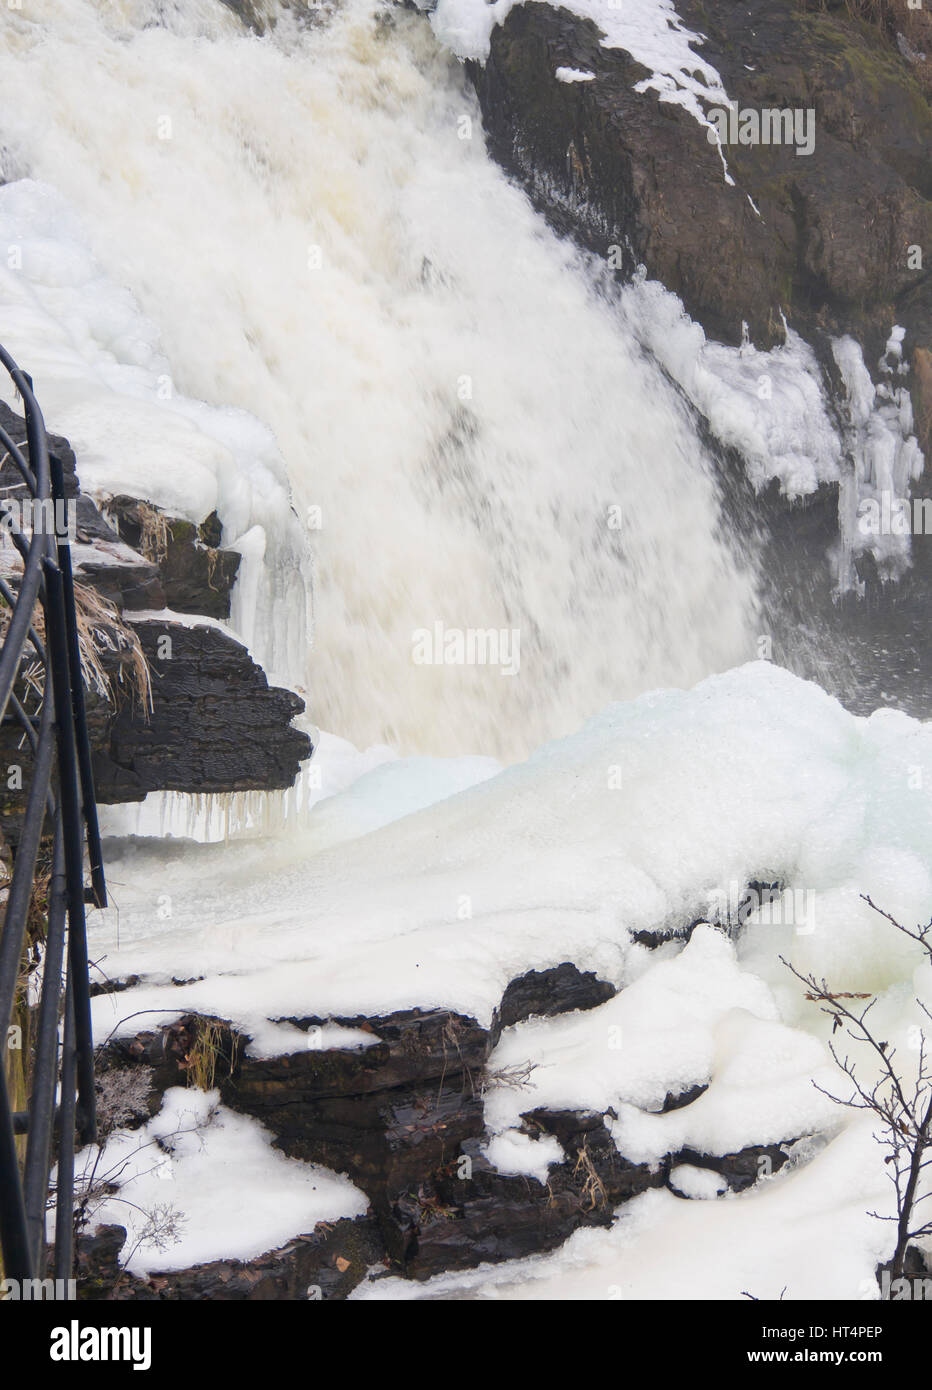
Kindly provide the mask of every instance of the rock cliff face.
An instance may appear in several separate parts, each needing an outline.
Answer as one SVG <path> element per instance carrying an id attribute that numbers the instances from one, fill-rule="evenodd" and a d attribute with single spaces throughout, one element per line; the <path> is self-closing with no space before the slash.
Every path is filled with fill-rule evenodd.
<path id="1" fill-rule="evenodd" d="M 927 12 L 917 12 L 915 38 L 930 49 L 925 61 L 907 58 L 895 38 L 904 20 L 869 25 L 844 4 L 798 4 L 791 0 L 748 0 L 739 10 L 725 0 L 680 0 L 676 8 L 687 27 L 705 36 L 695 50 L 716 68 L 737 108 L 814 111 L 814 148 L 806 155 L 787 144 L 727 144 L 724 150 L 733 184 L 726 183 L 718 149 L 698 122 L 682 108 L 633 89 L 649 72 L 621 49 L 603 48 L 598 27 L 563 10 L 535 3 L 516 6 L 493 33 L 488 63 L 468 65 L 495 154 L 526 186 L 551 219 L 605 257 L 613 244 L 623 248 L 626 272 L 638 263 L 682 298 L 688 311 L 720 342 L 739 343 L 744 322 L 760 348 L 783 340 L 782 315 L 807 338 L 822 331 L 855 334 L 872 362 L 879 358 L 893 322 L 907 327 L 906 354 L 932 346 L 932 279 L 909 248 L 932 249 L 932 112 L 921 76 L 932 61 L 932 32 Z M 561 83 L 553 75 L 559 66 L 592 72 L 594 81 Z"/>

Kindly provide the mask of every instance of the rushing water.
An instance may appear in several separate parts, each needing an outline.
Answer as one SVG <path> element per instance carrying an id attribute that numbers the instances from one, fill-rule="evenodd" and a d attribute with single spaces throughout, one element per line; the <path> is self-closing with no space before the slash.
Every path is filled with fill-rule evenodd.
<path id="1" fill-rule="evenodd" d="M 1 132 L 7 176 L 26 175 L 57 188 L 80 218 L 95 259 L 156 325 L 178 390 L 215 406 L 241 406 L 272 428 L 314 556 L 313 631 L 306 649 L 291 597 L 269 620 L 287 636 L 290 671 L 303 673 L 315 722 L 361 744 L 381 739 L 403 750 L 518 756 L 612 701 L 664 683 L 682 685 L 754 655 L 754 585 L 727 545 L 707 455 L 674 388 L 638 347 L 594 270 L 553 236 L 485 152 L 477 110 L 458 64 L 441 51 L 423 18 L 354 0 L 326 22 L 299 25 L 287 14 L 267 37 L 255 37 L 217 0 L 50 0 L 3 14 Z M 418 631 L 434 636 L 463 640 L 464 663 L 433 664 Z M 503 634 L 497 665 L 469 640 L 478 629 Z"/>

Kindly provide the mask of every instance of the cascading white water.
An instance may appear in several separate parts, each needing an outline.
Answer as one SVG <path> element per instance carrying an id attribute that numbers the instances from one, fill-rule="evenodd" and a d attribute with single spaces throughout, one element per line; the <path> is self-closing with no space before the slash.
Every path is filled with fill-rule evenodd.
<path id="1" fill-rule="evenodd" d="M 57 187 L 80 217 L 95 258 L 157 324 L 177 389 L 212 405 L 244 407 L 274 430 L 315 557 L 314 642 L 305 657 L 313 719 L 360 744 L 381 739 L 403 750 L 518 756 L 611 701 L 660 684 L 685 684 L 752 655 L 753 584 L 723 540 L 707 458 L 686 409 L 659 370 L 639 349 L 590 267 L 551 234 L 485 153 L 477 110 L 456 63 L 440 50 L 424 19 L 365 0 L 352 0 L 327 23 L 301 27 L 286 12 L 270 36 L 257 39 L 217 0 L 49 0 L 40 10 L 6 11 L 0 59 L 0 129 L 7 177 L 24 174 Z M 424 665 L 413 660 L 412 633 L 453 628 L 518 630 L 521 669 L 510 676 L 494 665 Z M 305 661 L 292 599 L 272 617 L 287 636 L 293 670 Z M 133 362 L 131 346 L 107 344 L 118 360 Z"/>

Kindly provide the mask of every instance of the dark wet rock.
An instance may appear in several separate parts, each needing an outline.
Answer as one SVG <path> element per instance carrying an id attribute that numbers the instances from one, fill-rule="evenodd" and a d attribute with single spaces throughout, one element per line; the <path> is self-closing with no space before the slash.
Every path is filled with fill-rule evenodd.
<path id="1" fill-rule="evenodd" d="M 91 999 L 100 995 L 118 994 L 136 986 L 141 978 L 137 975 L 131 975 L 121 980 L 94 980 L 90 983 L 89 992 Z"/>
<path id="2" fill-rule="evenodd" d="M 904 1271 L 907 1275 L 918 1276 L 932 1276 L 932 1258 L 928 1257 L 917 1245 L 910 1245 L 906 1251 L 904 1262 Z"/>
<path id="3" fill-rule="evenodd" d="M 126 1228 L 117 1224 L 97 1225 L 94 1231 L 80 1233 L 75 1244 L 75 1274 L 78 1298 L 93 1301 L 109 1299 L 118 1283 L 124 1279 L 135 1285 L 136 1281 L 122 1274 L 119 1258 L 127 1237 Z M 133 1297 L 145 1297 L 145 1293 L 136 1293 Z"/>
<path id="4" fill-rule="evenodd" d="M 488 1034 L 471 1019 L 448 1011 L 414 1009 L 376 1018 L 332 1020 L 348 1026 L 363 1027 L 379 1039 L 371 1048 L 318 1050 L 312 1044 L 308 1050 L 264 1060 L 241 1054 L 220 1092 L 227 1105 L 259 1118 L 276 1136 L 276 1145 L 292 1156 L 314 1161 L 349 1175 L 383 1213 L 393 1195 L 453 1159 L 463 1141 L 483 1132 L 480 1080 L 488 1048 Z M 288 1020 L 312 1030 L 322 1019 Z"/>
<path id="5" fill-rule="evenodd" d="M 136 550 L 149 552 L 153 523 L 159 528 L 158 541 L 151 546 L 150 560 L 157 570 L 163 596 L 162 604 L 150 603 L 149 608 L 167 607 L 173 611 L 221 619 L 229 618 L 232 588 L 242 559 L 238 552 L 220 548 L 221 527 L 216 513 L 212 513 L 200 526 L 183 519 L 169 516 L 153 505 L 127 496 L 115 496 L 107 502 L 107 512 L 114 519 L 120 538 Z"/>
<path id="6" fill-rule="evenodd" d="M 918 346 L 913 355 L 913 364 L 915 375 L 914 398 L 916 435 L 925 456 L 927 473 L 932 463 L 932 349 Z M 932 322 L 932 303 L 928 310 L 928 319 Z"/>
<path id="7" fill-rule="evenodd" d="M 96 1114 L 99 1138 L 105 1139 L 112 1131 L 120 1129 L 138 1129 L 150 1119 L 160 1104 L 160 1094 L 156 1094 L 151 1073 L 148 1068 L 141 1066 L 126 1067 L 98 1065 L 95 1070 Z"/>
<path id="8" fill-rule="evenodd" d="M 485 1139 L 482 1090 L 489 1035 L 471 1019 L 447 1011 L 414 1009 L 376 1018 L 288 1019 L 309 1032 L 309 1050 L 267 1059 L 251 1058 L 229 1025 L 190 1014 L 170 1025 L 109 1043 L 102 1060 L 112 1067 L 147 1068 L 151 1077 L 150 1114 L 158 1108 L 160 1094 L 171 1085 L 185 1084 L 208 1026 L 215 1051 L 214 1081 L 225 1104 L 262 1122 L 285 1153 L 347 1174 L 369 1197 L 389 1259 L 410 1277 L 425 1278 L 443 1269 L 463 1268 L 553 1248 L 581 1225 L 610 1224 L 617 1204 L 663 1181 L 663 1170 L 632 1164 L 619 1155 L 600 1114 L 536 1110 L 522 1117 L 526 1133 L 532 1136 L 557 1135 L 567 1157 L 551 1169 L 547 1183 L 497 1173 L 479 1151 Z M 324 1050 L 314 1044 L 314 1028 L 329 1021 L 370 1031 L 378 1040 L 369 1048 Z"/>
<path id="9" fill-rule="evenodd" d="M 663 1185 L 665 1165 L 632 1164 L 619 1153 L 602 1115 L 591 1112 L 551 1111 L 540 1108 L 521 1116 L 529 1132 L 551 1135 L 557 1138 L 566 1156 L 565 1163 L 552 1166 L 547 1177 L 550 1189 L 579 1192 L 581 1210 L 591 1213 L 610 1211 L 623 1202 L 652 1187 Z"/>
<path id="10" fill-rule="evenodd" d="M 313 1233 L 298 1236 L 277 1249 L 247 1261 L 224 1259 L 176 1271 L 154 1274 L 147 1279 L 132 1276 L 121 1269 L 118 1260 L 127 1235 L 123 1226 L 98 1227 L 94 1233 L 81 1235 L 77 1243 L 77 1298 L 90 1301 L 164 1301 L 189 1300 L 236 1301 L 338 1301 L 346 1298 L 373 1265 L 385 1260 L 385 1249 L 376 1224 L 370 1216 L 318 1224 Z"/>
<path id="11" fill-rule="evenodd" d="M 462 1075 L 478 1085 L 488 1051 L 488 1033 L 471 1018 L 446 1010 L 423 1010 L 415 1008 L 380 1016 L 291 1017 L 279 1019 L 309 1033 L 308 1051 L 275 1058 L 269 1063 L 249 1058 L 250 1076 L 262 1083 L 265 1079 L 264 1067 L 272 1067 L 275 1074 L 296 1067 L 302 1076 L 310 1076 L 316 1094 L 366 1093 L 405 1085 L 412 1081 Z M 360 1030 L 378 1040 L 366 1048 L 318 1050 L 313 1030 L 327 1023 Z"/>
<path id="12" fill-rule="evenodd" d="M 788 1140 L 780 1144 L 749 1146 L 738 1152 L 717 1156 L 701 1153 L 686 1147 L 670 1158 L 670 1168 L 682 1164 L 708 1169 L 721 1175 L 733 1192 L 741 1192 L 752 1186 L 762 1177 L 778 1171 L 789 1160 L 791 1147 L 795 1140 Z"/>
<path id="13" fill-rule="evenodd" d="M 618 1204 L 663 1183 L 663 1170 L 626 1162 L 618 1152 L 600 1116 L 585 1113 L 534 1111 L 524 1117 L 528 1134 L 556 1134 L 568 1158 L 551 1166 L 545 1184 L 532 1177 L 502 1175 L 482 1156 L 482 1139 L 467 1140 L 459 1158 L 427 1183 L 393 1201 L 394 1236 L 389 1236 L 389 1251 L 411 1279 L 426 1279 L 447 1269 L 469 1269 L 554 1249 L 581 1226 L 611 1226 Z"/>
<path id="14" fill-rule="evenodd" d="M 720 1172 L 732 1191 L 742 1191 L 786 1162 L 790 1144 L 757 1146 L 721 1156 L 700 1154 L 687 1148 L 653 1165 L 633 1163 L 618 1152 L 604 1115 L 590 1111 L 531 1109 L 521 1116 L 522 1132 L 534 1142 L 553 1136 L 563 1149 L 563 1160 L 549 1167 L 546 1181 L 499 1173 L 482 1153 L 489 1137 L 484 1124 L 483 1100 L 490 1035 L 471 1018 L 445 1010 L 411 1009 L 374 1017 L 295 1017 L 284 1020 L 308 1033 L 308 1049 L 271 1058 L 250 1058 L 244 1039 L 223 1020 L 187 1014 L 173 1023 L 108 1042 L 97 1061 L 104 1070 L 146 1071 L 146 1112 L 155 1114 L 167 1087 L 187 1084 L 199 1067 L 204 1080 L 205 1047 L 212 1058 L 206 1079 L 229 1107 L 260 1120 L 284 1153 L 346 1174 L 370 1199 L 371 1212 L 363 1231 L 367 1264 L 379 1263 L 414 1280 L 554 1249 L 581 1226 L 611 1226 L 621 1205 L 648 1190 L 668 1185 L 672 1166 L 686 1163 Z M 301 1237 L 284 1250 L 243 1266 L 230 1260 L 146 1282 L 138 1297 L 301 1297 L 301 1281 L 320 1284 L 322 1297 L 344 1297 L 345 1282 L 332 1294 L 317 1244 L 312 1253 L 319 1271 L 316 1279 L 307 1275 Z M 364 1030 L 376 1040 L 366 1049 L 324 1049 L 316 1030 L 329 1022 Z M 663 1112 L 691 1104 L 707 1088 L 702 1083 L 666 1097 Z M 358 1282 L 362 1261 L 352 1267 L 352 1283 Z M 134 1297 L 135 1283 L 116 1296 Z"/>
<path id="15" fill-rule="evenodd" d="M 524 1117 L 529 1133 L 556 1134 L 567 1153 L 565 1162 L 550 1166 L 546 1184 L 527 1176 L 507 1176 L 496 1171 L 480 1151 L 483 1141 L 477 1138 L 464 1142 L 460 1157 L 426 1183 L 401 1195 L 393 1204 L 388 1239 L 389 1252 L 410 1278 L 425 1279 L 447 1270 L 472 1268 L 484 1262 L 495 1263 L 553 1249 L 580 1227 L 611 1225 L 617 1205 L 663 1182 L 662 1170 L 628 1163 L 618 1153 L 600 1115 L 536 1111 Z"/>
<path id="16" fill-rule="evenodd" d="M 253 661 L 245 647 L 225 632 L 213 626 L 187 626 L 154 620 L 134 624 L 151 673 L 152 709 L 147 713 L 133 700 L 124 701 L 109 727 L 108 745 L 95 748 L 94 771 L 99 800 L 107 802 L 139 800 L 152 790 L 169 789 L 194 793 L 286 788 L 293 784 L 301 762 L 313 751 L 308 735 L 290 726 L 292 718 L 304 709 L 304 701 L 290 690 L 269 686 L 264 670 Z"/>
<path id="17" fill-rule="evenodd" d="M 493 1047 L 498 1041 L 503 1029 L 534 1016 L 548 1017 L 577 1010 L 588 1010 L 597 1007 L 614 996 L 617 991 L 613 984 L 598 979 L 594 972 L 580 972 L 574 964 L 566 962 L 542 971 L 529 971 L 509 983 L 494 1017 L 491 1032 L 491 1040 Z"/>
<path id="18" fill-rule="evenodd" d="M 63 437 L 48 432 L 48 453 L 58 456 L 63 466 L 65 496 L 70 499 L 75 498 L 79 490 L 76 474 L 75 456 L 68 441 Z M 4 402 L 0 401 L 0 425 L 15 444 L 19 445 L 27 463 L 30 461 L 24 419 L 14 411 Z M 4 496 L 20 498 L 27 495 L 28 490 L 19 471 L 10 459 L 5 458 L 0 466 L 0 487 Z"/>
<path id="19" fill-rule="evenodd" d="M 605 1135 L 604 1116 L 592 1111 L 558 1110 L 538 1108 L 522 1114 L 522 1119 L 526 1132 L 530 1134 L 545 1134 L 555 1137 L 566 1152 L 584 1145 L 592 1135 Z"/>
<path id="20" fill-rule="evenodd" d="M 708 1088 L 708 1083 L 698 1083 L 679 1092 L 668 1092 L 660 1109 L 660 1113 L 668 1113 L 683 1108 L 699 1098 Z"/>
<path id="21" fill-rule="evenodd" d="M 190 1079 L 191 1063 L 200 1048 L 209 1044 L 212 1068 L 210 1078 L 216 1085 L 229 1076 L 243 1048 L 243 1041 L 226 1021 L 190 1013 L 169 1024 L 110 1039 L 97 1051 L 96 1063 L 97 1071 L 145 1069 L 150 1087 L 148 1106 L 150 1116 L 158 1112 L 165 1091 L 172 1087 L 188 1085 Z M 138 977 L 130 977 L 131 981 L 138 983 Z M 123 992 L 118 985 L 115 992 Z"/>
<path id="22" fill-rule="evenodd" d="M 75 539 L 72 549 L 72 564 L 76 581 L 90 585 L 100 594 L 120 610 L 159 609 L 165 607 L 166 601 L 158 567 L 125 542 L 106 520 L 90 498 L 82 494 L 75 499 L 76 516 Z"/>
<path id="23" fill-rule="evenodd" d="M 882 1301 L 901 1302 L 932 1302 L 932 1261 L 917 1245 L 908 1245 L 904 1257 L 902 1275 L 893 1275 L 894 1258 L 878 1265 L 875 1272 Z"/>
<path id="24" fill-rule="evenodd" d="M 725 151 L 735 186 L 726 185 L 718 152 L 701 126 L 684 110 L 633 89 L 649 73 L 622 50 L 602 48 L 598 26 L 558 9 L 533 3 L 516 7 L 493 33 L 490 60 L 483 66 L 469 64 L 495 155 L 518 176 L 561 231 L 570 231 L 603 257 L 614 244 L 622 250 L 625 273 L 639 263 L 683 298 L 686 308 L 716 339 L 737 344 L 744 320 L 759 347 L 782 340 L 781 312 L 802 330 L 852 331 L 878 357 L 890 326 L 924 277 L 907 264 L 906 247 L 932 242 L 932 185 L 927 151 L 932 141 L 932 114 L 914 70 L 897 49 L 894 37 L 853 17 L 840 5 L 802 7 L 789 0 L 748 0 L 739 18 L 727 0 L 683 0 L 677 10 L 687 26 L 707 37 L 695 50 L 717 69 L 738 107 L 815 110 L 815 149 L 802 157 L 789 145 L 728 145 Z M 566 85 L 553 79 L 560 64 L 592 71 L 597 80 Z M 906 324 L 927 338 L 932 325 Z"/>
<path id="25" fill-rule="evenodd" d="M 674 940 L 688 942 L 695 928 L 709 919 L 703 917 L 696 917 L 681 929 L 671 928 L 672 929 L 640 930 L 632 933 L 632 941 L 651 950 L 656 949 Z"/>
<path id="26" fill-rule="evenodd" d="M 58 458 L 62 465 L 65 497 L 74 522 L 72 561 L 76 581 L 90 584 L 106 598 L 122 607 L 164 607 L 164 597 L 156 567 L 126 544 L 103 517 L 93 500 L 80 492 L 74 452 L 66 439 L 58 435 L 48 434 L 49 453 Z M 0 486 L 4 497 L 22 500 L 28 495 L 28 488 L 12 461 L 6 458 L 0 468 Z M 0 401 L 0 425 L 20 447 L 28 462 L 29 456 L 24 419 Z"/>

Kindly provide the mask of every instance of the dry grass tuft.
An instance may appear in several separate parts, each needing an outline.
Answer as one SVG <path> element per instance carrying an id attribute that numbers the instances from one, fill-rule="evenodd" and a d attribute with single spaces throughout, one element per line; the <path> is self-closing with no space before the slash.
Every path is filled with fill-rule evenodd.
<path id="1" fill-rule="evenodd" d="M 583 1179 L 580 1195 L 580 1200 L 585 1210 L 590 1211 L 607 1206 L 608 1200 L 604 1185 L 594 1165 L 585 1142 L 577 1151 L 577 1160 L 573 1173 L 574 1179 Z"/>
<path id="2" fill-rule="evenodd" d="M 171 535 L 171 530 L 165 517 L 159 509 L 144 500 L 140 499 L 135 502 L 134 509 L 139 519 L 140 527 L 140 536 L 138 548 L 145 558 L 156 565 L 160 565 L 166 557 Z"/>
<path id="3" fill-rule="evenodd" d="M 103 662 L 108 653 L 117 655 L 118 682 L 123 683 L 124 670 L 128 673 L 133 701 L 138 700 L 146 713 L 152 708 L 152 691 L 149 667 L 138 636 L 132 626 L 124 622 L 116 607 L 90 586 L 76 582 L 74 588 L 79 647 L 85 686 L 110 703 L 115 703 L 112 682 Z M 23 663 L 21 679 L 28 692 L 32 692 L 40 702 L 43 696 L 45 673 L 42 663 L 36 658 Z M 0 598 L 0 644 L 4 640 L 12 612 L 6 601 Z M 40 606 L 33 615 L 33 626 L 39 639 L 45 641 L 45 616 Z"/>
<path id="4" fill-rule="evenodd" d="M 211 1091 L 215 1086 L 217 1064 L 222 1055 L 223 1028 L 216 1020 L 204 1019 L 199 1026 L 195 1040 L 184 1061 L 187 1075 L 188 1084 L 204 1091 Z"/>

